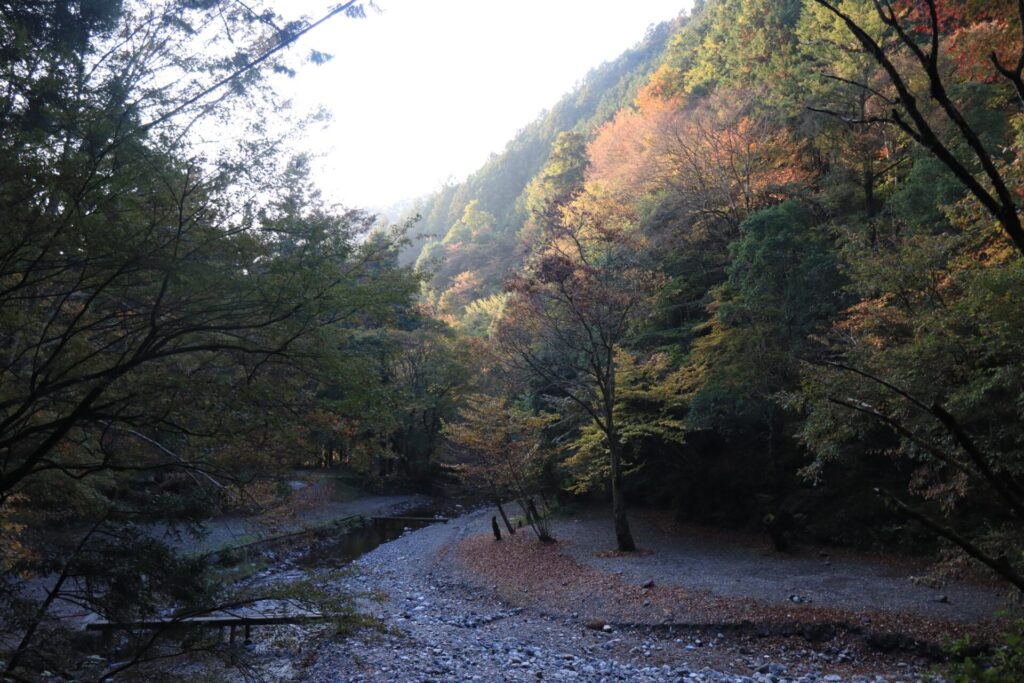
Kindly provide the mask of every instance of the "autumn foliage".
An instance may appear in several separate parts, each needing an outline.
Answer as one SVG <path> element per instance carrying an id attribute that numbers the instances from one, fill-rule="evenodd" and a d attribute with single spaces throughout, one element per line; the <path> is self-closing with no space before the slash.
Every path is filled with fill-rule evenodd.
<path id="1" fill-rule="evenodd" d="M 1021 244 L 1021 21 L 1018 4 L 1007 1 L 874 0 L 757 2 L 708 1 L 680 23 L 658 67 L 605 119 L 562 133 L 543 171 L 529 185 L 517 263 L 505 281 L 502 307 L 487 327 L 489 337 L 535 410 L 557 409 L 555 466 L 565 490 L 609 493 L 619 521 L 628 498 L 671 505 L 681 517 L 746 524 L 787 518 L 804 535 L 855 542 L 923 543 L 921 530 L 939 537 L 1004 579 L 1020 586 L 1021 559 L 1006 549 L 1020 546 L 1022 485 L 1019 349 Z M 453 278 L 451 296 L 463 297 L 465 279 Z"/>

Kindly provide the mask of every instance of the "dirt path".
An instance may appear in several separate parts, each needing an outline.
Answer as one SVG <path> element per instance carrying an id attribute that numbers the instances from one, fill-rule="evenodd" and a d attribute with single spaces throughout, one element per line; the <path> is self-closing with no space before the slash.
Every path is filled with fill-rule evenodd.
<path id="1" fill-rule="evenodd" d="M 940 587 L 930 587 L 912 579 L 928 570 L 923 564 L 887 558 L 885 562 L 841 550 L 804 546 L 787 555 L 772 551 L 766 539 L 756 536 L 725 538 L 695 527 L 678 527 L 670 524 L 665 514 L 637 513 L 632 516 L 633 533 L 642 553 L 626 555 L 606 554 L 611 539 L 610 522 L 604 513 L 593 511 L 571 520 L 560 520 L 553 525 L 556 537 L 566 542 L 559 547 L 576 562 L 637 585 L 652 581 L 659 586 L 673 586 L 726 598 L 743 599 L 798 608 L 811 606 L 829 609 L 904 614 L 937 619 L 969 622 L 989 619 L 1008 606 L 1006 590 L 963 582 L 948 582 Z"/>

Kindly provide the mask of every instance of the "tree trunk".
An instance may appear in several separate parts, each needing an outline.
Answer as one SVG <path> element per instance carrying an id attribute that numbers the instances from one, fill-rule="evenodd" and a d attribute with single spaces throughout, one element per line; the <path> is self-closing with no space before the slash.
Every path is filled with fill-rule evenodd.
<path id="1" fill-rule="evenodd" d="M 495 516 L 493 516 L 491 521 L 492 525 L 492 530 L 496 541 L 501 541 L 501 532 L 499 527 Z"/>
<path id="2" fill-rule="evenodd" d="M 499 512 L 510 535 L 514 535 L 516 533 L 514 528 L 511 524 L 509 518 L 504 510 L 499 498 L 496 498 L 495 501 L 496 506 Z"/>
<path id="3" fill-rule="evenodd" d="M 541 517 L 538 511 L 535 503 L 532 497 L 527 497 L 526 501 L 528 508 L 529 513 L 534 519 L 540 521 Z"/>
<path id="4" fill-rule="evenodd" d="M 869 221 L 875 217 L 878 211 L 874 188 L 876 181 L 874 167 L 874 159 L 869 155 L 862 159 L 862 184 L 864 195 L 864 212 Z M 868 116 L 868 94 L 865 90 L 860 93 L 860 120 L 866 120 Z M 871 230 L 871 246 L 875 246 L 877 237 L 876 230 L 873 224 Z M 868 82 L 869 74 L 863 74 L 864 83 Z M 865 149 L 869 146 L 865 139 Z"/>
<path id="5" fill-rule="evenodd" d="M 528 511 L 534 520 L 534 524 L 537 530 L 539 539 L 543 542 L 553 542 L 555 539 L 551 536 L 547 520 L 541 517 L 537 509 L 534 501 L 532 497 L 527 498 Z"/>
<path id="6" fill-rule="evenodd" d="M 619 448 L 618 444 L 609 439 L 609 448 L 611 457 L 612 499 L 613 516 L 617 546 L 618 550 L 624 552 L 631 552 L 637 550 L 631 533 L 628 522 L 624 497 L 622 490 L 622 481 Z"/>
<path id="7" fill-rule="evenodd" d="M 614 348 L 609 348 L 607 359 L 607 375 L 605 379 L 603 392 L 604 430 L 608 445 L 611 469 L 611 483 L 613 516 L 617 547 L 620 552 L 631 552 L 637 550 L 630 530 L 626 513 L 625 501 L 622 489 L 621 458 L 620 448 L 614 416 L 614 409 L 616 398 L 616 366 L 614 356 Z"/>
<path id="8" fill-rule="evenodd" d="M 525 497 L 521 497 L 518 499 L 518 503 L 526 519 L 528 524 L 536 531 L 536 525 L 534 517 L 531 514 L 528 505 L 527 505 Z"/>

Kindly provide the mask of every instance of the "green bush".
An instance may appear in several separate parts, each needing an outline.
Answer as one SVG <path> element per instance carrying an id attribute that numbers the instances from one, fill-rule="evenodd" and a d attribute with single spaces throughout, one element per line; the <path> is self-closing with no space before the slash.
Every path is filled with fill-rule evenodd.
<path id="1" fill-rule="evenodd" d="M 947 679 L 960 683 L 1018 683 L 1024 680 L 1024 620 L 1020 620 L 1003 635 L 1003 642 L 991 651 L 982 655 L 977 654 L 969 638 L 957 642 L 952 649 L 954 663 L 950 665 L 946 673 Z"/>

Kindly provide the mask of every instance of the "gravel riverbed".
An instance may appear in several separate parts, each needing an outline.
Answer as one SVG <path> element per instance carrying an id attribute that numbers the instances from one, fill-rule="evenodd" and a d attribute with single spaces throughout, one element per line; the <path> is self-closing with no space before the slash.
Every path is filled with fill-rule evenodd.
<path id="1" fill-rule="evenodd" d="M 892 652 L 884 655 L 865 645 L 864 640 L 839 633 L 811 642 L 801 635 L 779 636 L 753 629 L 715 629 L 714 625 L 616 625 L 596 619 L 590 595 L 579 595 L 576 605 L 549 604 L 545 596 L 531 596 L 529 581 L 520 586 L 496 580 L 485 572 L 473 571 L 462 556 L 466 548 L 485 541 L 491 510 L 481 510 L 408 534 L 369 553 L 354 563 L 355 573 L 336 584 L 340 590 L 381 592 L 388 597 L 384 602 L 363 605 L 385 626 L 383 632 L 367 629 L 350 636 L 325 638 L 303 655 L 301 666 L 289 672 L 296 680 L 321 681 L 637 681 L 824 682 L 887 682 L 928 680 L 934 664 L 912 653 Z M 528 542 L 519 533 L 518 543 Z"/>

